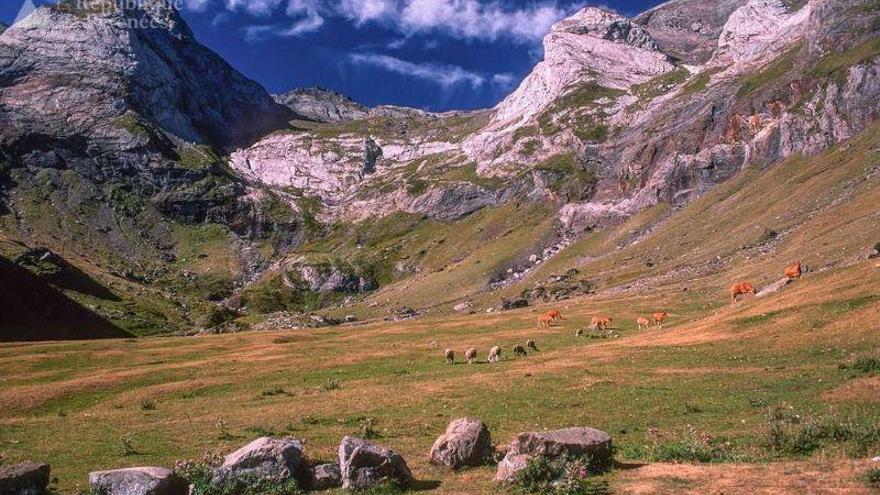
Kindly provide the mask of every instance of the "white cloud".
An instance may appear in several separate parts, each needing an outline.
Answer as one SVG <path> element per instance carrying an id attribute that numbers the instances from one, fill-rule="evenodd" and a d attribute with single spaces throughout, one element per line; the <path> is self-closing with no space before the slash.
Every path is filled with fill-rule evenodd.
<path id="1" fill-rule="evenodd" d="M 535 43 L 540 41 L 553 23 L 565 17 L 570 6 L 560 6 L 559 0 L 544 0 L 525 6 L 515 6 L 508 0 L 483 1 L 479 0 L 222 0 L 228 10 L 247 13 L 254 16 L 267 16 L 282 9 L 288 16 L 299 19 L 289 30 L 299 35 L 319 29 L 327 17 L 340 17 L 348 20 L 358 27 L 370 23 L 375 23 L 407 37 L 418 34 L 433 34 L 449 36 L 460 39 L 474 39 L 490 41 L 503 38 L 523 43 Z M 195 8 L 203 8 L 209 0 L 185 0 Z"/>
<path id="2" fill-rule="evenodd" d="M 473 88 L 477 88 L 489 82 L 501 86 L 508 86 L 514 82 L 514 76 L 507 74 L 497 74 L 490 76 L 482 75 L 454 65 L 431 63 L 415 63 L 386 55 L 371 53 L 356 53 L 348 55 L 350 60 L 353 64 L 377 67 L 387 71 L 435 83 L 445 88 L 461 84 L 467 84 Z"/>

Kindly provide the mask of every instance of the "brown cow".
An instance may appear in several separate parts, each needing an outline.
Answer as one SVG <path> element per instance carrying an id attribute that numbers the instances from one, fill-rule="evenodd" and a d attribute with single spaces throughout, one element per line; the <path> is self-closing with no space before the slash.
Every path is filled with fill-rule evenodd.
<path id="1" fill-rule="evenodd" d="M 612 322 L 612 318 L 602 316 L 598 317 L 592 317 L 591 323 L 594 329 L 599 330 L 605 330 L 609 326 L 610 326 Z"/>
<path id="2" fill-rule="evenodd" d="M 564 319 L 561 314 L 561 312 L 557 309 L 552 309 L 546 314 L 549 316 L 554 320 L 564 320 Z"/>
<path id="3" fill-rule="evenodd" d="M 653 316 L 654 324 L 662 330 L 665 319 L 669 316 L 669 312 L 656 312 Z"/>
<path id="4" fill-rule="evenodd" d="M 552 325 L 553 319 L 549 314 L 544 314 L 540 316 L 539 316 L 538 320 L 540 328 L 541 327 L 549 327 Z"/>
<path id="5" fill-rule="evenodd" d="M 737 295 L 743 295 L 744 300 L 747 294 L 751 294 L 755 295 L 757 292 L 753 285 L 747 282 L 742 282 L 734 284 L 730 287 L 729 291 L 731 295 L 733 303 L 737 302 Z"/>
<path id="6" fill-rule="evenodd" d="M 646 318 L 642 317 L 638 317 L 637 320 L 638 329 L 641 330 L 643 329 L 648 330 L 650 321 Z"/>
<path id="7" fill-rule="evenodd" d="M 799 260 L 794 264 L 787 267 L 785 271 L 785 276 L 789 279 L 799 279 L 802 274 L 801 261 Z"/>

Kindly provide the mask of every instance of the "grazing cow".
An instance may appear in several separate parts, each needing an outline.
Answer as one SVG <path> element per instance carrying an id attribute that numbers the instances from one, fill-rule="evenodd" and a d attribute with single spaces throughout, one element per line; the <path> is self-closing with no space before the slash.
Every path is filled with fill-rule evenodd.
<path id="1" fill-rule="evenodd" d="M 534 340 L 530 339 L 529 338 L 526 342 L 526 347 L 535 351 L 539 351 Z"/>
<path id="2" fill-rule="evenodd" d="M 785 276 L 789 279 L 799 279 L 802 274 L 801 261 L 799 260 L 794 264 L 787 267 L 785 271 Z"/>
<path id="3" fill-rule="evenodd" d="M 596 330 L 604 330 L 608 328 L 611 324 L 613 320 L 608 317 L 601 316 L 599 317 L 593 317 L 591 321 L 592 326 Z"/>
<path id="4" fill-rule="evenodd" d="M 552 309 L 546 314 L 553 320 L 564 320 L 564 319 L 561 314 L 561 312 L 557 309 Z"/>
<path id="5" fill-rule="evenodd" d="M 449 364 L 454 364 L 454 353 L 453 349 L 446 349 L 445 352 L 445 357 L 448 365 Z"/>
<path id="6" fill-rule="evenodd" d="M 501 355 L 502 351 L 500 346 L 493 346 L 490 350 L 488 357 L 488 363 L 497 363 L 501 359 Z"/>
<path id="7" fill-rule="evenodd" d="M 638 329 L 641 330 L 648 330 L 650 321 L 646 318 L 642 317 L 638 317 L 637 320 Z"/>
<path id="8" fill-rule="evenodd" d="M 654 323 L 658 328 L 662 330 L 665 319 L 669 316 L 669 312 L 656 312 L 653 316 Z"/>
<path id="9" fill-rule="evenodd" d="M 475 348 L 471 347 L 466 350 L 465 355 L 466 360 L 468 364 L 473 364 L 476 360 L 477 356 L 477 352 Z"/>
<path id="10" fill-rule="evenodd" d="M 517 345 L 513 347 L 513 351 L 514 357 L 527 356 L 527 352 L 525 348 L 521 345 Z"/>
<path id="11" fill-rule="evenodd" d="M 737 296 L 742 295 L 744 300 L 747 294 L 751 294 L 753 295 L 757 294 L 757 290 L 750 283 L 744 282 L 734 284 L 730 287 L 729 291 L 731 295 L 733 304 L 737 302 Z"/>
<path id="12" fill-rule="evenodd" d="M 540 316 L 539 316 L 538 320 L 539 324 L 539 327 L 543 328 L 544 327 L 548 327 L 552 326 L 553 318 L 548 314 L 544 314 Z"/>

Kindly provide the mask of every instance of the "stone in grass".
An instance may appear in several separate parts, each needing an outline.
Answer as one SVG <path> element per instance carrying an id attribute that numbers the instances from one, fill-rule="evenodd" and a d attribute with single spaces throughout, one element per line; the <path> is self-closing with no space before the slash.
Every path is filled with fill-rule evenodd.
<path id="1" fill-rule="evenodd" d="M 491 436 L 487 427 L 481 420 L 473 418 L 459 418 L 449 424 L 444 434 L 437 438 L 430 452 L 430 460 L 433 464 L 445 466 L 452 469 L 460 469 L 464 467 L 473 467 L 480 466 L 484 460 L 492 451 Z"/>
<path id="2" fill-rule="evenodd" d="M 327 463 L 314 466 L 311 470 L 309 487 L 313 490 L 326 490 L 339 487 L 342 483 L 340 467 L 339 463 Z"/>
<path id="3" fill-rule="evenodd" d="M 0 465 L 0 494 L 4 495 L 35 494 L 44 493 L 49 482 L 50 470 L 50 465 L 43 463 L 24 462 L 19 464 Z"/>
<path id="4" fill-rule="evenodd" d="M 214 470 L 212 478 L 212 484 L 219 485 L 237 478 L 246 478 L 253 479 L 266 478 L 283 479 L 292 477 L 299 479 L 304 470 L 304 463 L 303 446 L 300 441 L 292 437 L 275 438 L 269 437 L 261 437 L 225 457 L 222 465 Z"/>
<path id="5" fill-rule="evenodd" d="M 188 484 L 171 470 L 163 467 L 134 467 L 105 471 L 93 472 L 89 474 L 89 482 L 92 493 L 104 495 L 186 495 L 188 491 Z"/>
<path id="6" fill-rule="evenodd" d="M 385 483 L 393 483 L 403 488 L 409 486 L 413 480 L 411 472 L 402 456 L 391 450 L 364 440 L 346 436 L 341 442 L 339 449 L 339 459 L 343 488 L 356 490 L 365 489 Z"/>
<path id="7" fill-rule="evenodd" d="M 511 482 L 515 480 L 518 473 L 527 466 L 529 461 L 536 458 L 543 458 L 554 459 L 564 456 L 572 456 L 590 455 L 596 465 L 610 465 L 612 453 L 612 439 L 608 434 L 599 430 L 587 427 L 575 427 L 545 432 L 533 432 L 521 433 L 513 440 L 507 453 L 503 460 L 499 463 L 495 477 L 496 481 Z"/>

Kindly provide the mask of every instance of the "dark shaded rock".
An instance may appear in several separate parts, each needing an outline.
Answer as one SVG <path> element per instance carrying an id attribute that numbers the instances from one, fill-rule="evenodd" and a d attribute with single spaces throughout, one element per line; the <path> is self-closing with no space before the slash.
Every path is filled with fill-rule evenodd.
<path id="1" fill-rule="evenodd" d="M 170 469 L 159 467 L 135 467 L 106 471 L 93 472 L 89 474 L 89 481 L 92 492 L 104 495 L 186 495 L 188 491 L 188 484 Z"/>
<path id="2" fill-rule="evenodd" d="M 383 151 L 373 139 L 369 138 L 365 138 L 364 143 L 364 160 L 362 172 L 364 175 L 376 172 L 376 164 L 379 158 L 383 157 Z"/>
<path id="3" fill-rule="evenodd" d="M 313 490 L 325 490 L 340 487 L 342 484 L 340 465 L 336 463 L 319 464 L 312 468 L 309 487 Z"/>
<path id="4" fill-rule="evenodd" d="M 420 213 L 437 220 L 454 220 L 468 215 L 485 207 L 497 204 L 496 194 L 493 192 L 468 182 L 458 182 L 453 184 L 434 187 L 413 200 L 408 209 L 411 213 Z"/>
<path id="5" fill-rule="evenodd" d="M 363 440 L 346 436 L 342 441 L 339 448 L 339 457 L 342 481 L 342 488 L 347 489 L 364 489 L 387 482 L 392 482 L 401 487 L 407 487 L 412 483 L 413 479 L 411 472 L 403 458 L 394 451 Z"/>
<path id="6" fill-rule="evenodd" d="M 49 482 L 50 472 L 50 465 L 43 463 L 24 462 L 24 463 L 5 465 L 0 465 L 0 494 L 5 495 L 12 495 L 39 494 L 44 493 Z"/>
<path id="7" fill-rule="evenodd" d="M 430 459 L 433 464 L 441 465 L 454 469 L 480 466 L 492 449 L 490 432 L 485 424 L 481 420 L 472 418 L 460 418 L 451 422 L 444 433 L 435 442 L 430 452 Z"/>
<path id="8" fill-rule="evenodd" d="M 527 307 L 529 304 L 528 300 L 524 298 L 518 298 L 509 300 L 507 299 L 502 299 L 502 310 L 510 310 L 520 308 Z"/>
<path id="9" fill-rule="evenodd" d="M 591 455 L 595 465 L 605 467 L 610 466 L 612 453 L 612 439 L 608 434 L 599 430 L 587 427 L 575 427 L 545 432 L 535 432 L 521 433 L 511 442 L 510 447 L 505 457 L 498 465 L 495 480 L 509 482 L 514 480 L 518 472 L 525 468 L 530 460 L 537 457 L 544 457 L 553 459 L 563 456 L 572 456 Z"/>
<path id="10" fill-rule="evenodd" d="M 214 470 L 212 482 L 218 484 L 241 477 L 254 477 L 261 478 L 266 477 L 279 478 L 300 477 L 303 471 L 303 447 L 300 441 L 291 437 L 278 438 L 266 437 L 261 437 L 225 457 L 222 465 Z"/>

